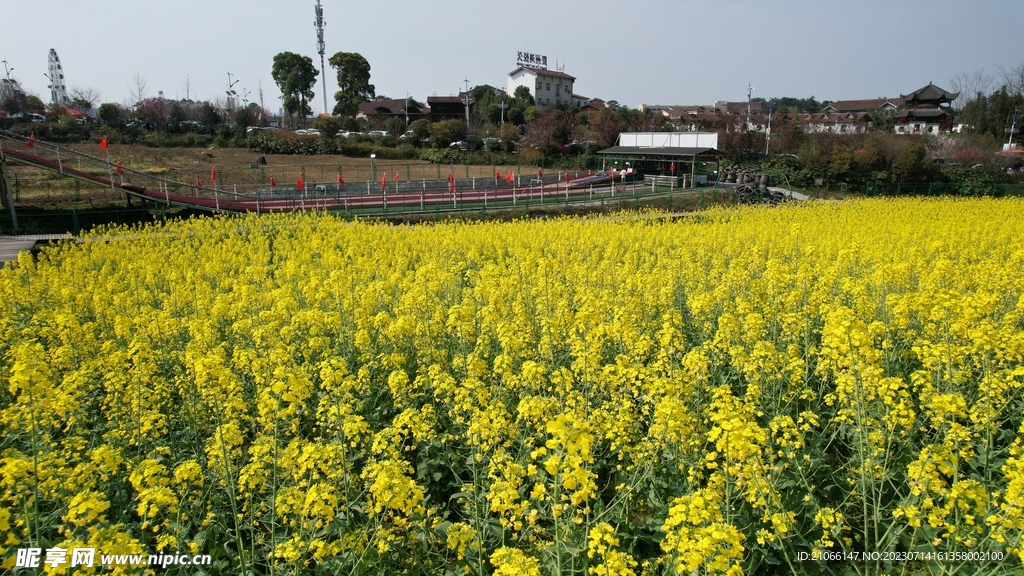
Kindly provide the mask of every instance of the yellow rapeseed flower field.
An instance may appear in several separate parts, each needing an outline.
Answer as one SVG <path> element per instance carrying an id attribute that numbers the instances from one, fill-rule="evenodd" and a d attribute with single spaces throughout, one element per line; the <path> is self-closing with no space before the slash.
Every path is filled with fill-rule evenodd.
<path id="1" fill-rule="evenodd" d="M 584 576 L 671 574 L 1020 573 L 1024 556 L 1024 202 L 1012 199 L 900 199 L 712 210 L 674 221 L 640 213 L 600 219 L 392 226 L 346 222 L 327 215 L 296 214 L 196 220 L 143 229 L 113 228 L 47 250 L 0 271 L 0 431 L 0 556 L 5 570 L 15 566 L 15 549 L 95 546 L 102 553 L 210 553 L 210 574 L 573 574 Z M 124 567 L 117 570 L 162 573 L 165 569 Z"/>

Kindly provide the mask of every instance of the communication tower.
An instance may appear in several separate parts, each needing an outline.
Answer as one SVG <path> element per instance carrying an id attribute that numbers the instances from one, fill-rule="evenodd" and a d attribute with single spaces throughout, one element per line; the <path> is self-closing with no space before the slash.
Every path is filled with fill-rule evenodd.
<path id="1" fill-rule="evenodd" d="M 317 47 L 321 62 L 321 80 L 323 89 L 324 105 L 324 113 L 329 114 L 327 101 L 326 78 L 324 58 L 325 54 L 324 29 L 326 23 L 323 17 L 323 9 L 320 0 L 317 0 L 315 8 L 316 19 L 314 23 L 317 31 Z"/>
<path id="2" fill-rule="evenodd" d="M 45 75 L 49 79 L 50 83 L 49 87 L 51 91 L 51 102 L 61 106 L 66 106 L 70 103 L 70 99 L 68 95 L 63 70 L 60 61 L 55 49 L 49 49 L 48 66 L 49 73 Z"/>

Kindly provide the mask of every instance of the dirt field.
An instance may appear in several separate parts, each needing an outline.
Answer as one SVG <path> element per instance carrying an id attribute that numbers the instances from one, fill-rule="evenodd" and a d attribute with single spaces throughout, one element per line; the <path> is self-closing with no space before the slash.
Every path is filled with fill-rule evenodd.
<path id="1" fill-rule="evenodd" d="M 339 176 L 347 183 L 367 182 L 374 188 L 385 174 L 390 182 L 397 176 L 401 181 L 446 179 L 450 171 L 457 178 L 493 179 L 495 173 L 520 172 L 520 167 L 513 165 L 488 166 L 440 165 L 418 160 L 375 160 L 332 155 L 303 156 L 291 155 L 265 155 L 266 165 L 257 165 L 258 154 L 245 149 L 229 148 L 155 148 L 111 144 L 108 151 L 111 161 L 121 161 L 122 167 L 193 185 L 198 180 L 205 186 L 211 186 L 211 176 L 216 172 L 216 185 L 231 190 L 245 191 L 255 186 L 268 186 L 272 180 L 279 185 L 294 185 L 300 174 L 307 185 L 336 183 Z M 45 208 L 94 207 L 123 204 L 123 194 L 100 186 L 93 186 L 32 168 L 13 166 L 14 186 L 17 204 Z M 102 159 L 103 151 L 95 144 L 70 145 L 75 150 Z M 522 166 L 523 175 L 534 175 L 536 167 Z"/>

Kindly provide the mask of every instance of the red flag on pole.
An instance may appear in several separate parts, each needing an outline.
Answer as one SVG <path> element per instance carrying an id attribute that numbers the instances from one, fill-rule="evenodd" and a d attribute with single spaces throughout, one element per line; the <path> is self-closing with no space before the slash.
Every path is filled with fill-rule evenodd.
<path id="1" fill-rule="evenodd" d="M 120 160 L 118 160 L 116 166 L 116 171 L 119 175 L 123 175 L 124 173 Z"/>
<path id="2" fill-rule="evenodd" d="M 541 168 L 538 168 L 538 169 L 537 173 L 539 178 L 541 178 L 543 177 L 543 173 Z"/>
<path id="3" fill-rule="evenodd" d="M 35 135 L 33 131 L 30 136 L 29 140 L 26 143 L 27 148 L 31 150 L 34 149 L 35 143 Z"/>
<path id="4" fill-rule="evenodd" d="M 454 181 L 454 178 L 452 174 L 450 172 L 447 176 L 447 178 L 450 183 Z"/>
<path id="5" fill-rule="evenodd" d="M 382 187 L 382 191 L 386 190 L 387 179 L 387 175 L 385 173 L 382 177 L 381 183 Z"/>
<path id="6" fill-rule="evenodd" d="M 505 179 L 508 182 L 514 182 L 515 178 L 514 173 L 511 171 L 506 174 Z"/>
<path id="7" fill-rule="evenodd" d="M 400 173 L 396 172 L 393 179 L 395 182 L 399 181 L 399 174 Z"/>
<path id="8" fill-rule="evenodd" d="M 454 179 L 453 179 L 449 181 L 449 190 L 452 192 L 456 191 L 455 190 L 455 183 Z"/>
<path id="9" fill-rule="evenodd" d="M 337 183 L 341 185 L 342 185 L 345 183 L 340 172 L 339 172 L 337 176 Z"/>
<path id="10" fill-rule="evenodd" d="M 217 177 L 216 170 L 215 168 L 211 170 L 210 178 L 211 182 L 215 182 Z"/>
<path id="11" fill-rule="evenodd" d="M 201 189 L 202 187 L 201 179 L 197 178 L 197 183 L 196 185 L 197 189 Z"/>
<path id="12" fill-rule="evenodd" d="M 571 180 L 570 174 L 567 172 L 565 176 L 565 179 L 568 184 Z"/>
<path id="13" fill-rule="evenodd" d="M 107 138 L 108 137 L 104 136 L 103 137 L 99 143 L 99 145 L 103 150 L 107 151 L 108 149 L 108 143 Z"/>
<path id="14" fill-rule="evenodd" d="M 670 171 L 675 171 L 675 165 L 673 161 L 670 165 Z"/>
<path id="15" fill-rule="evenodd" d="M 272 175 L 270 178 L 270 185 L 273 187 L 277 186 L 276 185 L 276 181 L 274 177 Z"/>
<path id="16" fill-rule="evenodd" d="M 298 177 L 296 185 L 297 189 L 301 191 L 305 191 L 305 187 L 303 178 L 301 174 Z"/>
<path id="17" fill-rule="evenodd" d="M 502 175 L 501 175 L 500 171 L 496 171 L 495 176 L 496 179 L 502 179 Z"/>

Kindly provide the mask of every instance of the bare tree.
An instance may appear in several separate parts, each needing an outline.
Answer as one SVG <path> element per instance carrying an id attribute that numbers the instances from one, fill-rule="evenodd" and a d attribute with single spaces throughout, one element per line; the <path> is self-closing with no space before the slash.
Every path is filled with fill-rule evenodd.
<path id="1" fill-rule="evenodd" d="M 1019 94 L 1024 94 L 1024 62 L 1010 68 L 1005 68 L 999 65 L 1000 79 L 1007 89 L 1009 93 L 1014 95 Z"/>
<path id="2" fill-rule="evenodd" d="M 90 109 L 94 108 L 100 99 L 100 92 L 90 87 L 80 87 L 76 86 L 71 89 L 69 94 L 71 98 L 72 103 L 80 107 Z"/>
<path id="3" fill-rule="evenodd" d="M 978 95 L 987 95 L 991 92 L 994 82 L 994 77 L 983 68 L 973 72 L 961 72 L 950 79 L 951 87 L 951 91 L 960 93 L 958 97 L 953 103 L 953 108 L 957 110 L 962 110 L 965 105 L 977 99 Z"/>
<path id="4" fill-rule="evenodd" d="M 137 71 L 129 85 L 130 95 L 132 102 L 133 107 L 148 96 L 148 83 L 145 77 L 141 73 Z"/>

